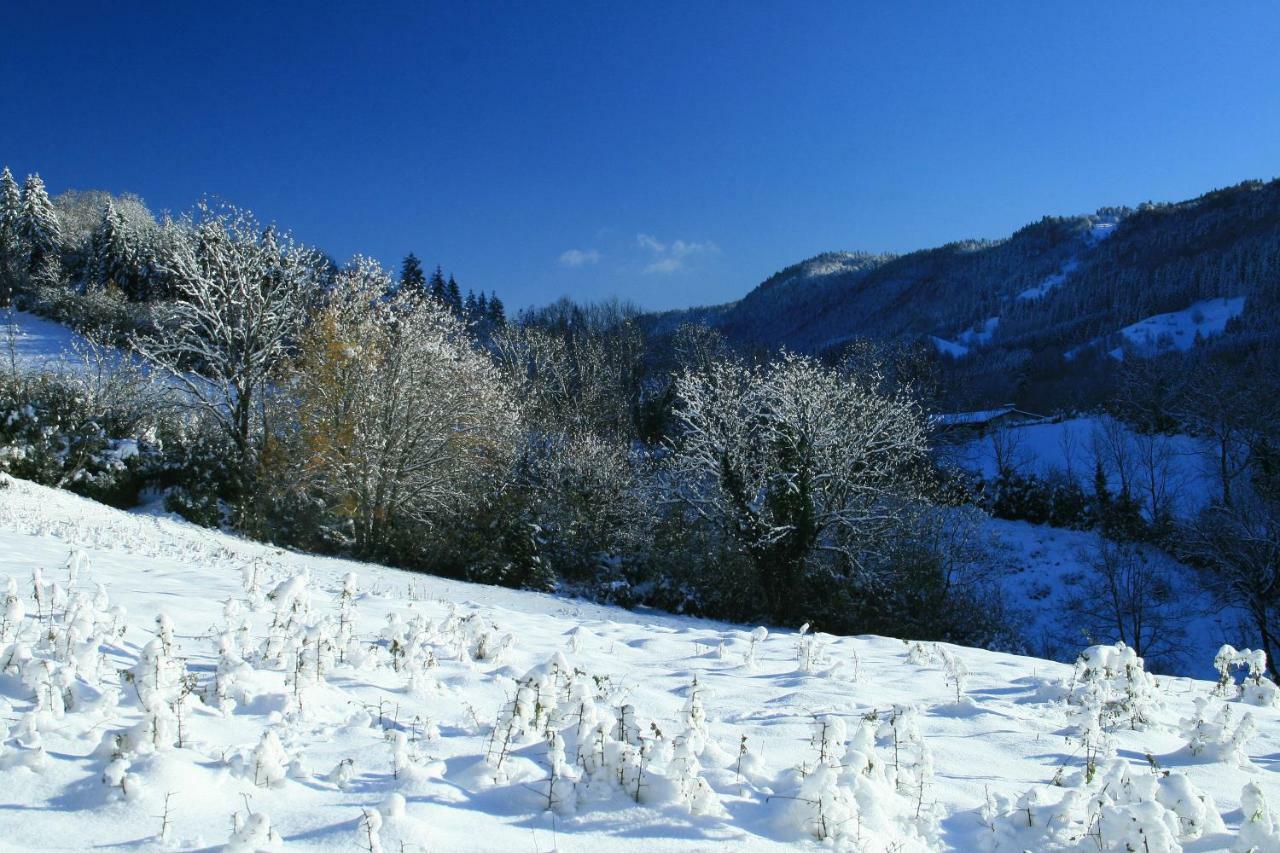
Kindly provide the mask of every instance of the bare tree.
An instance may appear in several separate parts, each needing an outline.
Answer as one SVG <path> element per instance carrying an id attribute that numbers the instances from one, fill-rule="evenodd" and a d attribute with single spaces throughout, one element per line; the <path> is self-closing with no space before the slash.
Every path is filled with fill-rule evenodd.
<path id="1" fill-rule="evenodd" d="M 1216 503 L 1202 511 L 1196 522 L 1185 529 L 1180 553 L 1188 560 L 1201 568 L 1209 588 L 1222 603 L 1242 609 L 1247 616 L 1255 636 L 1251 642 L 1266 651 L 1268 667 L 1274 679 L 1280 677 L 1277 656 L 1280 652 L 1280 510 L 1275 501 L 1253 489 L 1237 488 L 1231 504 Z"/>
<path id="2" fill-rule="evenodd" d="M 1183 626 L 1190 613 L 1191 602 L 1186 600 L 1186 592 L 1174 586 L 1176 568 L 1158 551 L 1142 545 L 1101 540 L 1089 563 L 1091 572 L 1067 603 L 1068 615 L 1085 634 L 1088 642 L 1097 643 L 1121 641 L 1133 648 L 1140 656 L 1157 660 L 1167 660 L 1182 650 L 1185 637 Z"/>
<path id="3" fill-rule="evenodd" d="M 770 615 L 779 620 L 796 618 L 799 583 L 817 558 L 825 557 L 847 571 L 861 567 L 866 550 L 902 523 L 903 507 L 922 495 L 919 467 L 927 455 L 927 424 L 918 406 L 906 394 L 886 395 L 874 391 L 879 379 L 845 377 L 805 357 L 785 353 L 776 363 L 754 369 L 732 360 L 714 362 L 704 373 L 685 372 L 677 381 L 677 417 L 682 428 L 668 461 L 677 499 L 720 528 L 750 556 Z"/>
<path id="4" fill-rule="evenodd" d="M 1132 487 L 1135 477 L 1135 463 L 1134 452 L 1129 431 L 1123 422 L 1114 417 L 1104 416 L 1095 425 L 1091 434 L 1091 450 L 1095 468 L 1100 468 L 1113 478 L 1113 485 L 1118 487 L 1117 491 L 1122 494 L 1132 494 Z"/>
<path id="5" fill-rule="evenodd" d="M 1024 447 L 1024 435 L 1019 429 L 1006 426 L 998 426 L 989 433 L 988 440 L 998 476 L 1005 477 L 1022 473 L 1028 463 L 1028 453 Z"/>
<path id="6" fill-rule="evenodd" d="M 186 405 L 203 411 L 227 436 L 235 450 L 234 468 L 242 495 L 253 480 L 262 443 L 262 397 L 272 372 L 288 354 L 290 344 L 303 325 L 309 291 L 313 289 L 315 272 L 310 253 L 270 228 L 262 229 L 249 213 L 231 208 L 215 212 L 204 206 L 168 244 L 168 256 L 162 260 L 177 289 L 177 299 L 156 317 L 156 334 L 134 339 L 134 349 L 186 391 Z"/>
<path id="7" fill-rule="evenodd" d="M 1233 493 L 1236 483 L 1252 464 L 1255 443 L 1259 396 L 1258 389 L 1243 386 L 1232 367 L 1204 360 L 1195 369 L 1181 397 L 1177 416 L 1185 427 L 1204 442 L 1204 455 L 1219 481 L 1221 503 L 1229 506 L 1233 501 Z"/>

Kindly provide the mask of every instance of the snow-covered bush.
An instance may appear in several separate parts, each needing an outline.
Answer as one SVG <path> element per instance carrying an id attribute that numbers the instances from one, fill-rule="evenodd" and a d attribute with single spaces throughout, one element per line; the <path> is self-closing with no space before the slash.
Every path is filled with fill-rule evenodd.
<path id="1" fill-rule="evenodd" d="M 1146 768 L 1137 771 L 1123 759 L 1108 762 L 1094 777 L 1066 789 L 1035 786 L 1015 799 L 993 792 L 980 810 L 981 821 L 990 831 L 984 842 L 988 850 L 999 851 L 1095 849 L 1110 851 L 1181 851 L 1181 844 L 1223 831 L 1223 824 L 1212 798 L 1195 787 L 1186 776 L 1175 773 L 1152 773 Z"/>
<path id="2" fill-rule="evenodd" d="M 1238 650 L 1228 644 L 1224 644 L 1215 656 L 1214 665 L 1219 677 L 1215 694 L 1229 698 L 1238 697 L 1247 704 L 1269 707 L 1280 703 L 1280 688 L 1266 676 L 1266 653 L 1261 650 Z M 1243 681 L 1237 686 L 1232 671 L 1233 669 L 1243 669 L 1247 672 Z"/>
<path id="3" fill-rule="evenodd" d="M 1195 699 L 1195 713 L 1190 717 L 1180 721 L 1188 752 L 1193 755 L 1240 765 L 1249 763 L 1246 747 L 1256 732 L 1256 725 L 1252 713 L 1247 712 L 1237 718 L 1230 704 L 1220 703 L 1214 713 L 1214 703 L 1204 696 Z"/>
<path id="4" fill-rule="evenodd" d="M 1069 691 L 1069 701 L 1075 704 L 1097 708 L 1103 727 L 1125 726 L 1134 729 L 1144 728 L 1153 722 L 1162 702 L 1156 678 L 1145 671 L 1143 660 L 1129 647 L 1122 643 L 1111 645 L 1094 645 L 1082 651 L 1077 659 Z"/>
<path id="5" fill-rule="evenodd" d="M 1241 795 L 1241 809 L 1243 817 L 1239 833 L 1235 843 L 1232 848 L 1233 853 L 1265 853 L 1269 851 L 1280 850 L 1280 821 L 1272 812 L 1261 787 L 1256 782 L 1250 782 L 1243 787 Z"/>

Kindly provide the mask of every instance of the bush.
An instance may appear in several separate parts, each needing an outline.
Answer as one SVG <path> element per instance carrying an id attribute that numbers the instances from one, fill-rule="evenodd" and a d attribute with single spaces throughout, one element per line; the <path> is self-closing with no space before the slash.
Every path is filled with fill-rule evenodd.
<path id="1" fill-rule="evenodd" d="M 97 405 L 81 382 L 61 374 L 45 373 L 29 375 L 7 375 L 0 382 L 0 469 L 13 476 L 68 490 L 116 507 L 134 506 L 148 475 L 158 462 L 159 448 L 152 430 L 116 408 Z"/>

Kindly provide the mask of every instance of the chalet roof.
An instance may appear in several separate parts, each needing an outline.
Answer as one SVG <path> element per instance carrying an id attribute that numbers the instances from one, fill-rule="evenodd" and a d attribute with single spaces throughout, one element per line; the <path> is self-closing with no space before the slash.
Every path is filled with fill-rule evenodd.
<path id="1" fill-rule="evenodd" d="M 1011 414 L 1019 415 L 1032 420 L 1042 420 L 1043 416 L 1023 411 L 1011 404 L 992 409 L 968 412 L 946 413 L 939 413 L 931 416 L 931 420 L 935 425 L 944 427 L 959 426 L 978 426 L 987 424 Z"/>

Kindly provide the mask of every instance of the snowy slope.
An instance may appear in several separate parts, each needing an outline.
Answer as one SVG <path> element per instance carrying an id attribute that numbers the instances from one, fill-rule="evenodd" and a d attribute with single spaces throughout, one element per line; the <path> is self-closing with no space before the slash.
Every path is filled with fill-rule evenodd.
<path id="1" fill-rule="evenodd" d="M 0 311 L 0 359 L 5 367 L 15 366 L 23 370 L 62 369 L 73 357 L 73 348 L 82 341 L 81 337 L 69 327 L 26 312 L 18 311 Z"/>
<path id="2" fill-rule="evenodd" d="M 955 358 L 963 357 L 974 347 L 989 344 L 999 325 L 1000 320 L 999 316 L 993 316 L 975 324 L 957 335 L 954 341 L 930 335 L 932 341 L 942 354 Z"/>
<path id="3" fill-rule="evenodd" d="M 1017 471 L 1043 476 L 1057 472 L 1068 474 L 1087 489 L 1091 489 L 1096 461 L 1101 458 L 1109 486 L 1117 490 L 1122 479 L 1117 469 L 1123 463 L 1128 470 L 1128 479 L 1141 484 L 1151 467 L 1157 468 L 1173 501 L 1174 512 L 1187 517 L 1204 507 L 1219 488 L 1212 466 L 1213 451 L 1194 437 L 1182 434 L 1142 438 L 1126 426 L 1104 415 L 1090 415 L 1009 427 L 996 437 L 988 436 L 940 449 L 948 462 L 975 472 L 989 479 L 997 475 L 997 441 L 1000 451 Z"/>
<path id="4" fill-rule="evenodd" d="M 1108 355 L 1118 360 L 1124 359 L 1127 346 L 1136 356 L 1147 358 L 1162 352 L 1191 350 L 1196 341 L 1222 334 L 1230 320 L 1243 313 L 1246 297 L 1203 299 L 1181 310 L 1150 316 L 1119 329 L 1117 335 L 1096 339 L 1066 352 L 1063 356 L 1069 361 L 1082 351 L 1109 342 L 1119 341 L 1123 344 L 1108 350 Z"/>
<path id="5" fill-rule="evenodd" d="M 1220 334 L 1225 330 L 1228 321 L 1242 313 L 1245 305 L 1245 297 L 1204 299 L 1183 310 L 1152 316 L 1122 328 L 1119 333 L 1142 354 L 1153 354 L 1158 351 L 1171 349 L 1186 351 L 1194 345 L 1197 335 L 1204 338 Z"/>
<path id="6" fill-rule="evenodd" d="M 1227 849 L 1242 821 L 1241 797 L 1247 783 L 1280 805 L 1280 710 L 1211 697 L 1212 683 L 1146 677 L 1111 651 L 1094 652 L 1093 671 L 1127 673 L 1126 689 L 1061 663 L 876 637 L 816 637 L 776 631 L 753 640 L 750 628 L 610 608 L 285 552 L 165 519 L 132 515 L 17 480 L 0 489 L 0 586 L 14 578 L 0 643 L 0 843 L 5 849 L 216 849 L 234 837 L 240 849 L 358 850 L 750 850 L 815 848 L 824 833 L 841 849 L 1098 849 L 1082 832 L 1104 828 L 1109 844 L 1164 833 L 1192 850 Z M 1178 720 L 1193 716 L 1197 699 L 1255 721 L 1256 735 L 1202 719 L 1191 754 Z M 1080 771 L 1096 752 L 1099 772 L 1086 782 Z M 1247 789 L 1250 818 L 1260 814 L 1253 789 Z M 1152 775 L 1146 755 L 1171 777 Z"/>

